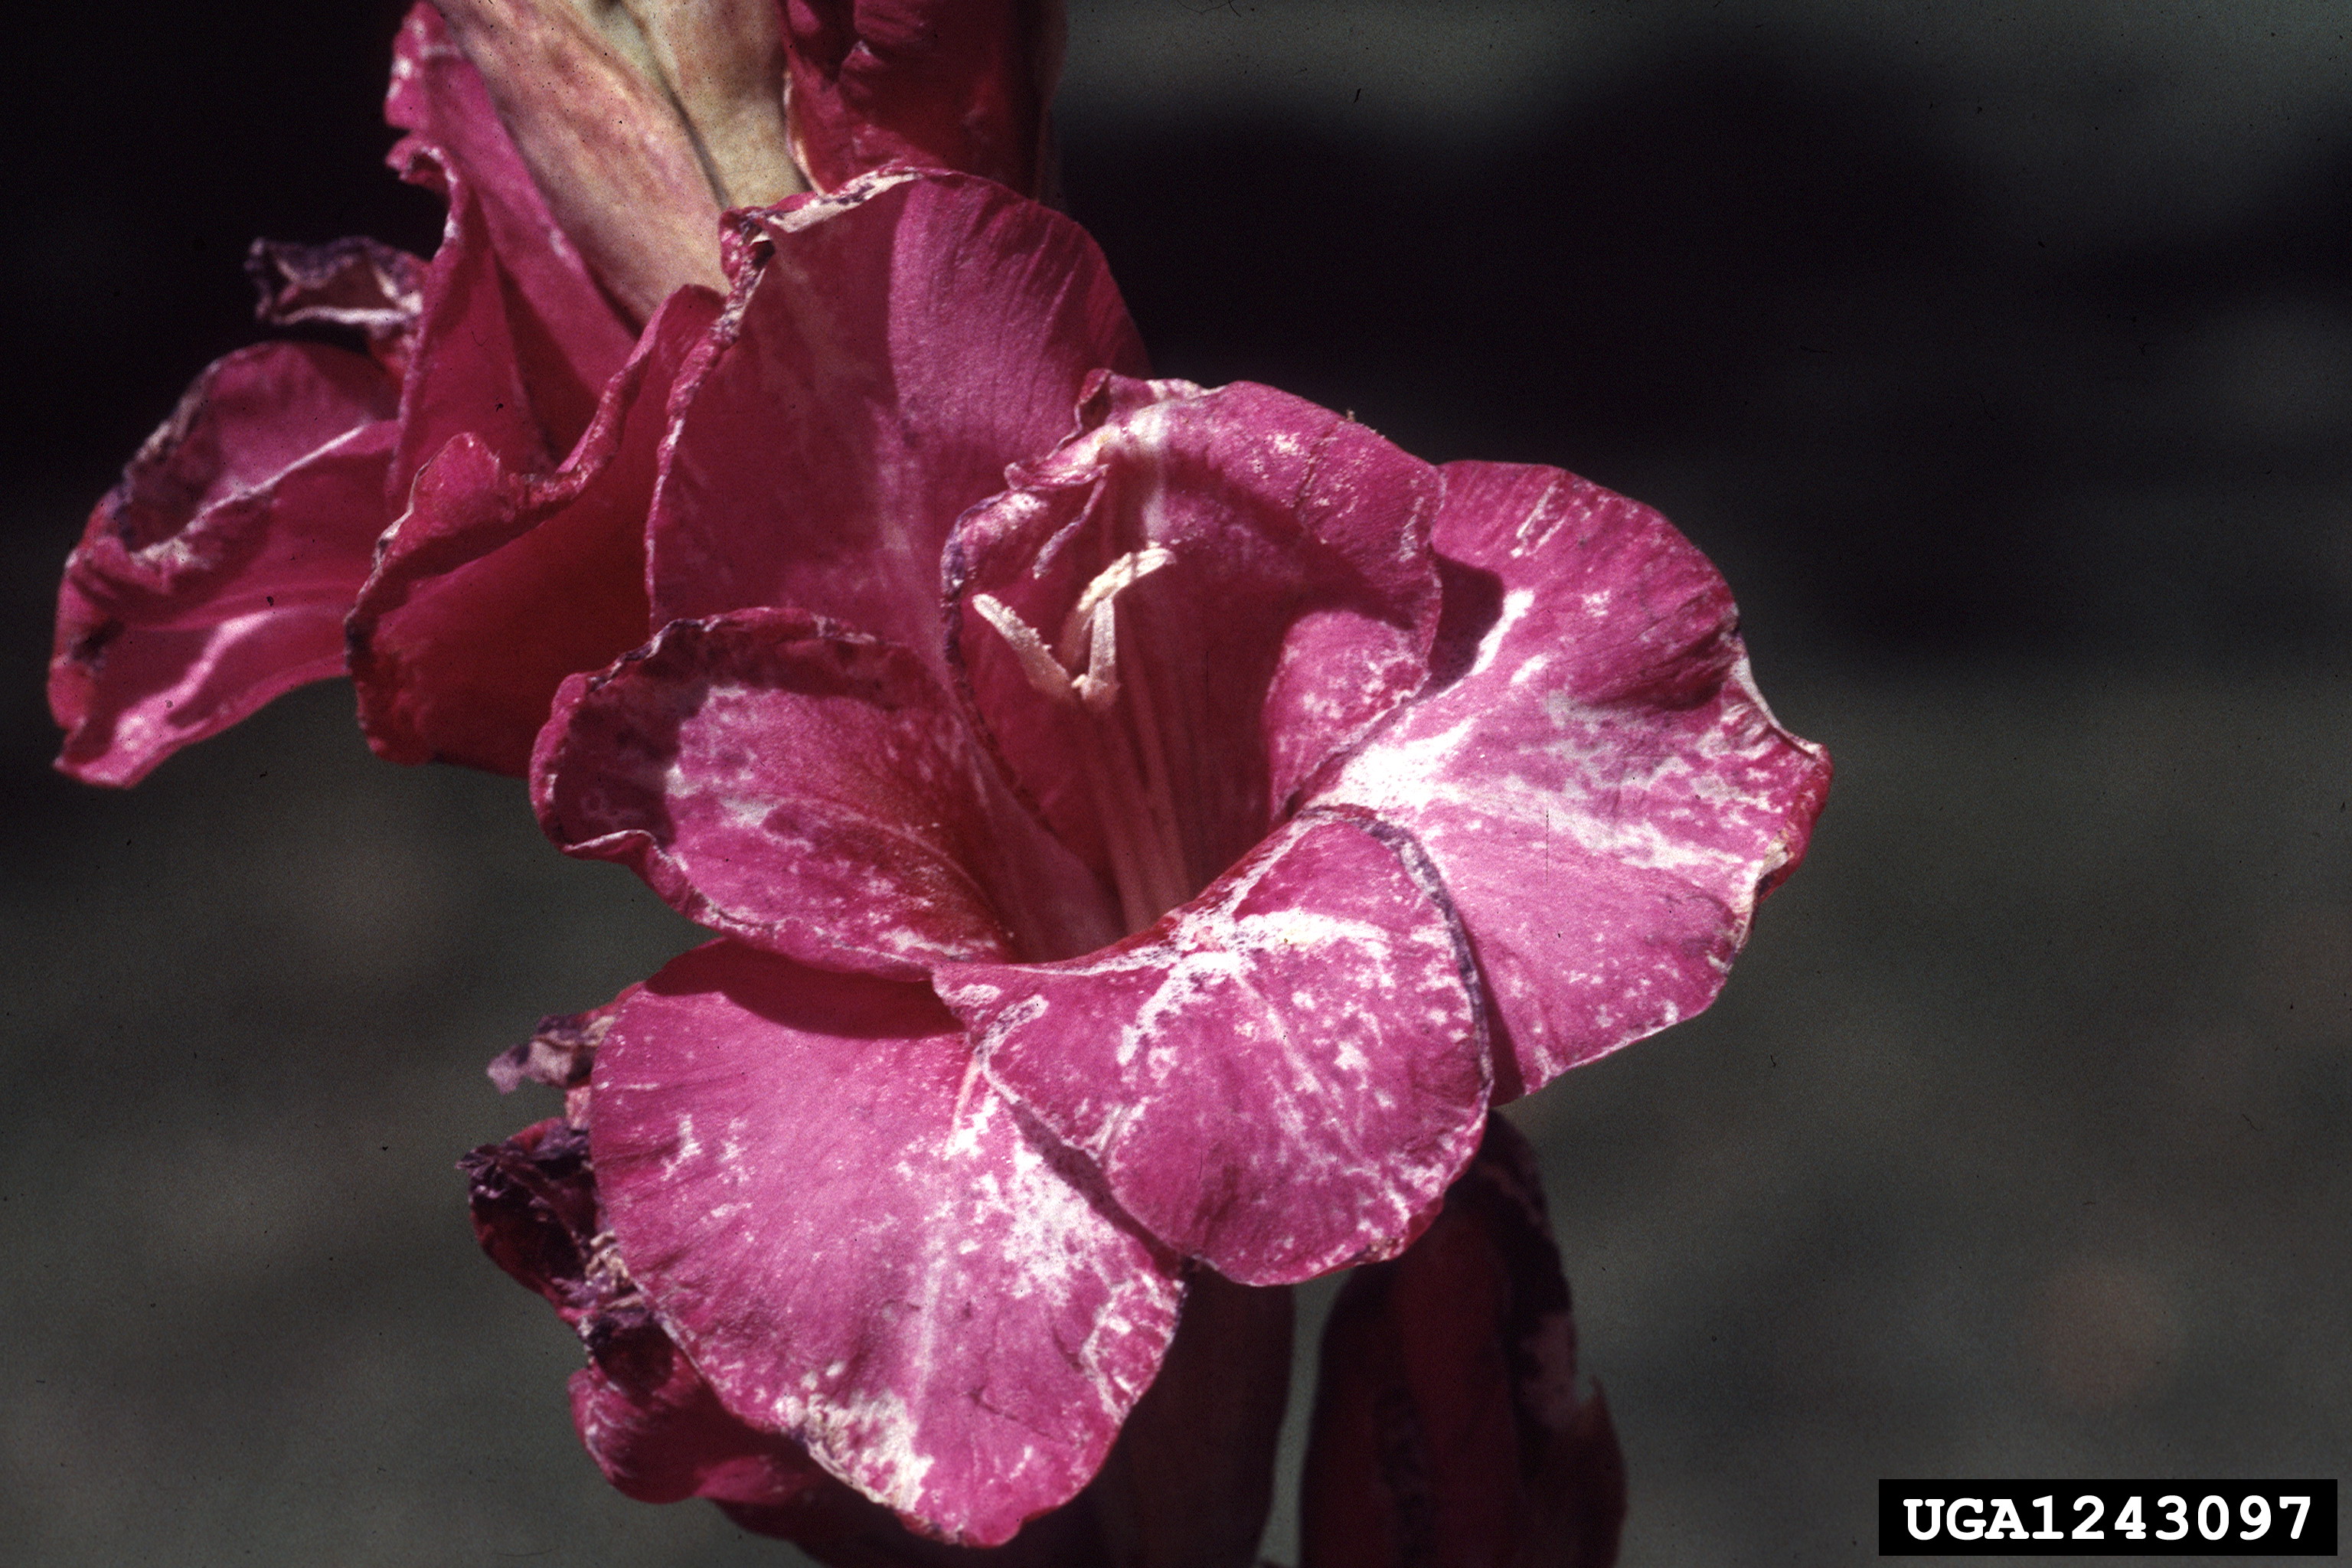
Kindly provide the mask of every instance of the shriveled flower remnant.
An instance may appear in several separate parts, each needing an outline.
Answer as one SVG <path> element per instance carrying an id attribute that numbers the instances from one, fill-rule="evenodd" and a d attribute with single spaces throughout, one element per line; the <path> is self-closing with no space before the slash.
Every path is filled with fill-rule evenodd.
<path id="1" fill-rule="evenodd" d="M 1765 893 L 1800 859 L 1829 778 L 1826 757 L 1778 726 L 1752 687 L 1722 580 L 1657 514 L 1553 468 L 1419 461 L 1349 419 L 1267 387 L 1156 381 L 1093 242 L 1034 200 L 1057 19 L 1039 5 L 451 5 L 412 15 L 394 69 L 394 114 L 453 203 L 447 240 L 429 265 L 361 244 L 278 257 L 278 319 L 331 316 L 370 331 L 376 359 L 302 346 L 226 362 L 108 500 L 68 572 L 55 682 L 71 771 L 117 783 L 348 655 L 377 749 L 527 773 L 541 825 L 570 853 L 624 863 L 716 937 L 594 1012 L 549 1021 L 495 1073 L 562 1086 L 565 1112 L 468 1160 L 483 1245 L 578 1330 L 591 1357 L 572 1393 L 582 1438 L 618 1487 L 654 1501 L 701 1496 L 834 1562 L 920 1563 L 1011 1540 L 1019 1563 L 1254 1561 L 1290 1335 L 1285 1285 L 1365 1263 L 1326 1350 L 1309 1488 L 1309 1561 L 1421 1561 L 1438 1531 L 1460 1561 L 1608 1563 L 1622 1497 L 1605 1413 L 1574 1390 L 1566 1300 L 1526 1152 L 1492 1108 L 1708 1004 Z"/>

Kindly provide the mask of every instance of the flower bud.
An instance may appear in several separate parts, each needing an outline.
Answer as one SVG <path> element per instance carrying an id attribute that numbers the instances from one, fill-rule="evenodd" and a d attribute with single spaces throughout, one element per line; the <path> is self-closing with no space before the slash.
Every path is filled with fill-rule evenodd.
<path id="1" fill-rule="evenodd" d="M 784 66 L 774 0 L 443 0 L 439 5 L 465 54 L 484 78 L 499 112 L 557 220 L 614 298 L 641 322 L 677 288 L 690 282 L 725 289 L 715 236 L 725 206 L 767 205 L 808 187 L 788 151 L 782 103 Z"/>

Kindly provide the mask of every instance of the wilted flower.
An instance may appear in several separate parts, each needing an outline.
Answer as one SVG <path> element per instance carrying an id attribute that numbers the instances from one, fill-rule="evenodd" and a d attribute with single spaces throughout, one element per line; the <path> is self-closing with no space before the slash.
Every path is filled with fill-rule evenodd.
<path id="1" fill-rule="evenodd" d="M 404 132 L 392 164 L 450 204 L 442 246 L 429 262 L 368 240 L 255 247 L 263 320 L 358 328 L 371 353 L 288 342 L 239 350 L 207 370 L 95 511 L 62 586 L 49 696 L 67 736 L 59 767 L 91 783 L 131 784 L 180 746 L 220 731 L 292 686 L 350 669 L 371 744 L 400 762 L 442 758 L 520 774 L 561 677 L 600 665 L 648 636 L 643 531 L 669 384 L 721 303 L 720 211 L 804 191 L 803 166 L 827 189 L 889 161 L 965 168 L 1033 190 L 1043 177 L 1044 108 L 1059 56 L 1058 8 L 1034 0 L 953 5 L 753 0 L 625 6 L 570 0 L 453 0 L 412 10 L 396 43 L 386 118 Z M 956 50 L 930 47 L 943 26 Z"/>
<path id="2" fill-rule="evenodd" d="M 895 173 L 758 218 L 718 346 L 683 376 L 651 531 L 656 638 L 602 673 L 567 680 L 534 758 L 533 793 L 549 832 L 573 853 L 621 860 L 724 940 L 683 957 L 615 1005 L 596 1065 L 589 1142 L 618 1260 L 723 1405 L 932 1531 L 992 1542 L 1089 1477 L 1168 1342 L 1181 1259 L 1251 1284 L 1284 1283 L 1404 1248 L 1476 1148 L 1489 1105 L 1695 1011 L 1715 994 L 1760 894 L 1799 858 L 1827 779 L 1824 758 L 1776 726 L 1749 684 L 1722 581 L 1656 514 L 1555 469 L 1418 462 L 1349 420 L 1271 390 L 1093 377 L 1069 439 L 1012 468 L 1000 495 L 962 511 L 973 478 L 1020 451 L 1066 366 L 1101 352 L 1110 286 L 1081 237 L 1034 265 L 1058 221 L 979 183 Z M 892 279 L 821 319 L 788 309 L 795 257 L 863 224 L 894 227 Z M 940 312 L 926 298 L 945 253 L 990 308 Z"/>

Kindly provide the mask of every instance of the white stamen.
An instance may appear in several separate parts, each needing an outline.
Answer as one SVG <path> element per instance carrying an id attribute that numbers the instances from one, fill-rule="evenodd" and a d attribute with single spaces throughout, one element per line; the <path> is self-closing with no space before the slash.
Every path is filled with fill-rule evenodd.
<path id="1" fill-rule="evenodd" d="M 1106 596 L 1094 607 L 1087 670 L 1075 682 L 1078 697 L 1088 711 L 1100 717 L 1107 714 L 1119 693 L 1115 600 Z"/>
<path id="2" fill-rule="evenodd" d="M 1147 575 L 1174 562 L 1174 552 L 1156 544 L 1122 555 L 1099 573 L 1087 586 L 1066 618 L 1055 647 L 1066 660 L 1076 656 L 1080 632 L 1097 620 L 1097 611 L 1111 598 Z M 1093 635 L 1098 647 L 1101 635 L 1097 628 Z"/>
<path id="3" fill-rule="evenodd" d="M 990 595 L 981 594 L 973 595 L 971 605 L 1005 639 L 1033 688 L 1048 699 L 1065 705 L 1076 704 L 1080 699 L 1066 669 L 1057 661 L 1037 633 L 1012 609 Z"/>

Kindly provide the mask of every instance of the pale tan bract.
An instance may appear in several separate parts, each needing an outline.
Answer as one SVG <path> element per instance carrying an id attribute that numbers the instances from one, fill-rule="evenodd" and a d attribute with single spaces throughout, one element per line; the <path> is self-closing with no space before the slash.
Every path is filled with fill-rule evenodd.
<path id="1" fill-rule="evenodd" d="M 725 290 L 715 233 L 724 207 L 769 205 L 810 187 L 789 151 L 784 106 L 784 58 L 775 6 L 767 0 L 440 0 L 439 7 L 469 61 L 481 72 L 499 114 L 557 221 L 616 300 L 641 322 L 677 288 L 693 282 Z"/>

